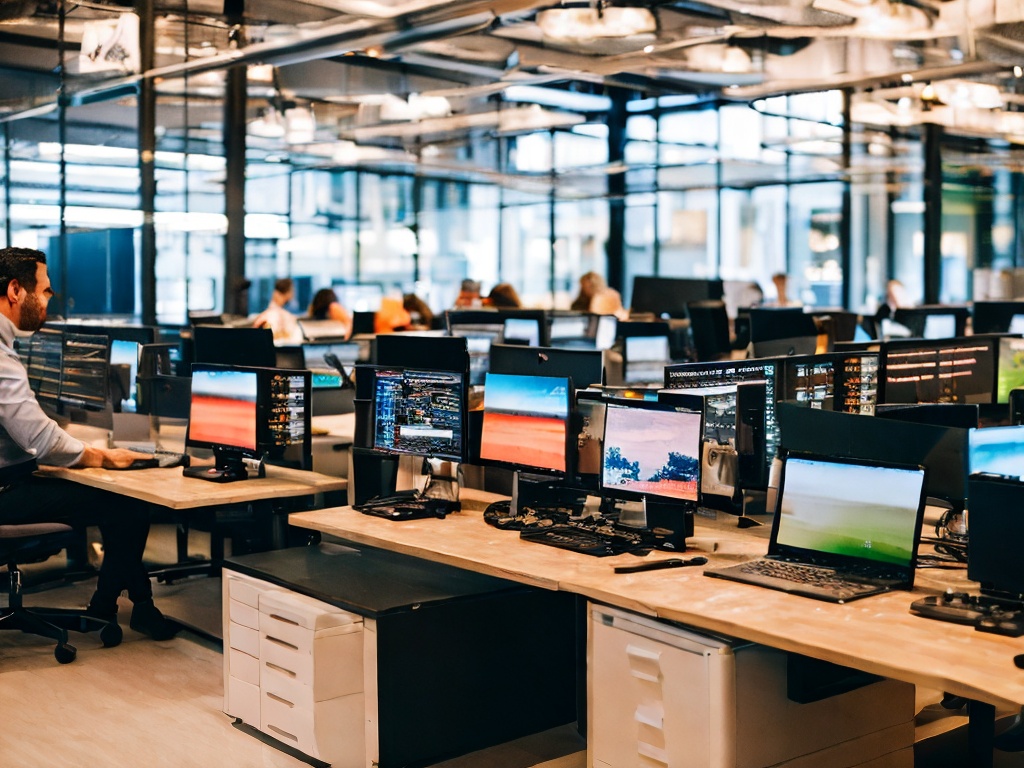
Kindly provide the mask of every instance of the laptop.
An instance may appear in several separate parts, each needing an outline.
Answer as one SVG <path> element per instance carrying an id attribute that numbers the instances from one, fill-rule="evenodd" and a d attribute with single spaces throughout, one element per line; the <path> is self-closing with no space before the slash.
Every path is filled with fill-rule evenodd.
<path id="1" fill-rule="evenodd" d="M 925 497 L 925 468 L 791 452 L 784 460 L 768 554 L 764 558 L 732 566 L 705 570 L 705 575 L 762 586 L 799 595 L 839 603 L 897 589 L 912 589 Z"/>

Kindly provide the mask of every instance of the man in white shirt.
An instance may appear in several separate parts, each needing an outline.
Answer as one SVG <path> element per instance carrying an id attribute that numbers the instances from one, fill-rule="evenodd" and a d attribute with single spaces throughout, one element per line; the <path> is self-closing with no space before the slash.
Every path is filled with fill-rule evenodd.
<path id="1" fill-rule="evenodd" d="M 275 281 L 274 289 L 268 307 L 253 320 L 253 328 L 270 327 L 273 332 L 275 344 L 298 344 L 302 342 L 302 334 L 296 317 L 285 306 L 294 298 L 294 284 L 292 278 L 282 278 Z"/>
<path id="2" fill-rule="evenodd" d="M 153 605 L 151 584 L 142 560 L 149 528 L 149 509 L 147 503 L 67 481 L 33 474 L 36 464 L 74 467 L 126 468 L 141 455 L 132 451 L 91 447 L 71 436 L 43 412 L 30 387 L 26 371 L 12 345 L 17 334 L 27 335 L 38 330 L 46 319 L 46 305 L 53 294 L 43 252 L 22 248 L 0 248 L 0 523 L 62 522 L 75 526 L 99 525 L 105 552 L 95 591 L 89 605 L 89 614 L 108 621 L 116 621 L 117 597 L 125 590 L 134 605 L 130 623 L 131 628 L 158 639 L 170 638 L 177 628 Z"/>

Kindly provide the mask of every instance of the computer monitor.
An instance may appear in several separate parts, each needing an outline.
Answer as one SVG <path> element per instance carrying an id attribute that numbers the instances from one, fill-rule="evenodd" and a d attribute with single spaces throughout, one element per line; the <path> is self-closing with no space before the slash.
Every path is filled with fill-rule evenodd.
<path id="1" fill-rule="evenodd" d="M 765 461 L 767 470 L 775 457 L 780 442 L 779 429 L 776 416 L 776 402 L 779 390 L 779 364 L 775 359 L 751 359 L 742 361 L 675 364 L 665 369 L 665 388 L 671 390 L 682 390 L 699 391 L 706 388 L 717 388 L 727 385 L 733 387 L 743 382 L 765 382 Z M 709 439 L 713 437 L 721 444 L 736 436 L 727 432 L 722 432 L 715 435 L 708 435 Z"/>
<path id="2" fill-rule="evenodd" d="M 993 403 L 995 389 L 997 340 L 992 337 L 967 337 L 941 340 L 893 340 L 885 343 L 881 358 L 884 378 L 880 402 L 891 403 Z"/>
<path id="3" fill-rule="evenodd" d="M 603 393 L 597 390 L 579 390 L 576 394 L 576 409 L 580 424 L 580 429 L 577 440 L 576 461 L 576 473 L 582 484 L 588 487 L 596 488 L 599 482 L 601 471 L 603 437 L 606 402 Z"/>
<path id="4" fill-rule="evenodd" d="M 213 449 L 216 464 L 212 471 L 202 467 L 187 468 L 186 475 L 217 481 L 239 480 L 248 477 L 247 466 L 262 475 L 264 461 L 288 462 L 304 469 L 311 468 L 311 438 L 309 405 L 311 388 L 309 371 L 266 368 L 249 368 L 202 363 L 193 365 L 186 446 Z"/>
<path id="5" fill-rule="evenodd" d="M 568 460 L 569 421 L 572 408 L 572 382 L 566 378 L 487 373 L 485 378 L 483 414 L 479 456 L 481 460 L 531 472 L 536 471 L 565 474 L 569 471 Z"/>
<path id="6" fill-rule="evenodd" d="M 110 341 L 106 335 L 84 334 L 44 327 L 28 338 L 17 339 L 16 343 L 19 356 L 26 368 L 30 386 L 43 410 L 53 417 L 84 425 L 110 429 L 113 424 L 111 396 Z"/>
<path id="7" fill-rule="evenodd" d="M 600 350 L 606 350 L 611 348 L 614 344 L 617 337 L 618 329 L 618 319 L 613 315 L 595 315 L 593 320 L 594 328 L 594 346 Z"/>
<path id="8" fill-rule="evenodd" d="M 702 361 L 728 359 L 732 350 L 726 306 L 723 301 L 704 301 L 700 302 L 690 302 L 687 306 L 687 311 L 690 322 L 690 334 L 697 359 Z"/>
<path id="9" fill-rule="evenodd" d="M 1010 390 L 1020 387 L 1024 387 L 1024 338 L 1012 337 L 1000 337 L 998 341 L 997 377 L 995 401 L 999 403 L 1008 403 Z"/>
<path id="10" fill-rule="evenodd" d="M 871 414 L 876 409 L 878 392 L 877 381 L 879 356 L 874 353 L 853 354 L 849 353 L 828 353 L 830 354 L 787 357 L 780 360 L 782 384 L 780 388 L 782 399 L 809 407 L 848 412 Z"/>
<path id="11" fill-rule="evenodd" d="M 366 346 L 358 342 L 335 342 L 333 343 L 306 343 L 302 345 L 304 367 L 312 371 L 312 385 L 314 389 L 328 389 L 344 386 L 344 374 L 336 368 L 338 364 L 349 376 L 357 363 L 363 360 L 367 351 Z"/>
<path id="12" fill-rule="evenodd" d="M 552 311 L 548 313 L 548 330 L 551 347 L 573 347 L 594 348 L 594 332 L 592 328 L 594 321 L 598 316 L 584 312 L 568 311 Z"/>
<path id="13" fill-rule="evenodd" d="M 503 343 L 535 347 L 540 345 L 540 340 L 542 333 L 540 324 L 536 318 L 511 317 L 504 320 L 502 334 Z"/>
<path id="14" fill-rule="evenodd" d="M 351 330 L 350 325 L 334 320 L 327 320 L 299 319 L 297 322 L 302 334 L 303 339 L 310 342 L 327 343 L 333 341 L 344 341 L 349 337 Z"/>
<path id="15" fill-rule="evenodd" d="M 905 465 L 924 465 L 928 470 L 926 484 L 927 494 L 962 509 L 965 500 L 968 453 L 968 429 L 906 422 L 869 416 L 804 408 L 791 403 L 780 402 L 776 405 L 783 446 L 789 450 L 848 458 L 871 459 Z"/>
<path id="16" fill-rule="evenodd" d="M 696 301 L 715 300 L 722 299 L 724 294 L 723 280 L 717 279 L 687 278 L 676 278 L 652 276 L 634 276 L 630 305 L 632 313 L 651 313 L 658 317 L 687 318 L 687 303 Z"/>
<path id="17" fill-rule="evenodd" d="M 1020 333 L 1022 330 L 1011 330 L 1015 321 L 1019 325 L 1024 325 L 1024 301 L 974 301 L 972 309 L 972 329 L 975 334 L 992 333 Z"/>
<path id="18" fill-rule="evenodd" d="M 122 412 L 135 412 L 137 400 L 137 376 L 142 345 L 137 342 L 118 339 L 112 339 L 110 343 L 110 361 L 111 367 L 123 366 L 127 368 L 127 386 L 118 393 L 120 401 L 119 407 Z"/>
<path id="19" fill-rule="evenodd" d="M 1024 477 L 1024 425 L 994 427 L 969 429 L 969 456 L 968 465 L 970 474 L 985 473 L 1020 478 Z"/>
<path id="20" fill-rule="evenodd" d="M 623 339 L 623 378 L 626 384 L 658 382 L 663 381 L 665 367 L 672 362 L 668 336 L 655 336 L 628 336 Z"/>
<path id="21" fill-rule="evenodd" d="M 198 325 L 192 329 L 194 350 L 193 355 L 193 363 L 272 368 L 276 366 L 276 353 L 273 341 L 273 332 L 268 328 L 244 328 Z"/>
<path id="22" fill-rule="evenodd" d="M 981 593 L 987 596 L 1012 600 L 1019 604 L 1024 594 L 1024 560 L 1020 556 L 1020 549 L 1024 539 L 1024 484 L 1015 479 L 973 475 L 968 482 L 969 507 L 967 515 L 969 536 L 967 578 L 979 583 Z"/>
<path id="23" fill-rule="evenodd" d="M 465 456 L 466 392 L 465 373 L 409 369 L 384 368 L 375 369 L 373 408 L 373 449 L 383 452 L 420 456 L 462 462 Z"/>
<path id="24" fill-rule="evenodd" d="M 538 346 L 548 346 L 547 325 L 544 312 L 539 310 L 448 310 L 445 314 L 446 329 L 449 335 L 466 339 L 469 354 L 470 384 L 481 385 L 489 366 L 489 354 L 491 343 L 503 343 L 506 320 L 535 320 L 538 336 Z"/>
<path id="25" fill-rule="evenodd" d="M 913 336 L 932 340 L 953 338 L 963 336 L 966 331 L 966 322 L 970 314 L 969 308 L 965 306 L 931 305 L 923 305 L 918 307 L 896 309 L 893 317 L 894 321 L 906 327 Z"/>
<path id="26" fill-rule="evenodd" d="M 595 349 L 561 349 L 550 347 L 528 347 L 513 345 L 495 344 L 491 346 L 489 358 L 489 371 L 494 373 L 565 377 L 572 379 L 574 385 L 580 388 L 602 384 L 604 380 L 603 353 Z"/>
<path id="27" fill-rule="evenodd" d="M 695 507 L 699 497 L 700 477 L 700 456 L 703 432 L 702 413 L 666 404 L 639 401 L 627 404 L 621 401 L 607 403 L 605 410 L 601 483 L 602 494 L 613 498 L 638 499 L 666 502 L 686 502 Z"/>
<path id="28" fill-rule="evenodd" d="M 459 373 L 470 371 L 470 357 L 466 339 L 451 336 L 402 333 L 381 334 L 377 339 L 375 362 L 379 365 L 405 367 L 426 370 L 440 370 Z"/>
<path id="29" fill-rule="evenodd" d="M 750 313 L 750 336 L 754 357 L 781 357 L 793 355 L 812 354 L 816 351 L 818 331 L 813 316 L 805 312 L 800 308 L 751 308 Z"/>

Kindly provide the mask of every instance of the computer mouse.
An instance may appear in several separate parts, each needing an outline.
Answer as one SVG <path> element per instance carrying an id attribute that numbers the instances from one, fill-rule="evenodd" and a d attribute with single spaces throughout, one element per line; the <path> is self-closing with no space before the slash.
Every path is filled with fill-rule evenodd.
<path id="1" fill-rule="evenodd" d="M 158 459 L 154 458 L 139 458 L 134 460 L 124 469 L 131 470 L 155 468 L 160 466 Z"/>
<path id="2" fill-rule="evenodd" d="M 1016 667 L 1021 668 L 1019 669 L 1024 669 L 1024 654 L 1019 654 L 1013 657 L 1013 661 Z"/>

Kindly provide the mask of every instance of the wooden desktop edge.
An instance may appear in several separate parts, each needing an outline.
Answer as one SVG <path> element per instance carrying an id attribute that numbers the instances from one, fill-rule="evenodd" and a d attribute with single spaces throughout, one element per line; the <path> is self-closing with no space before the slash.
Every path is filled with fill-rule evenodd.
<path id="1" fill-rule="evenodd" d="M 1021 650 L 1019 639 L 980 633 L 971 628 L 917 617 L 909 613 L 910 601 L 924 594 L 939 594 L 943 588 L 935 576 L 920 578 L 914 592 L 893 592 L 839 606 L 766 589 L 704 577 L 700 566 L 635 574 L 613 574 L 613 566 L 642 562 L 632 554 L 598 558 L 520 541 L 514 532 L 491 528 L 482 521 L 481 508 L 500 496 L 462 489 L 463 511 L 444 520 L 390 521 L 363 515 L 345 507 L 290 514 L 288 523 L 329 534 L 352 543 L 376 547 L 538 587 L 573 592 L 594 601 L 684 624 L 699 630 L 751 641 L 1012 709 L 1024 706 L 1024 674 L 1011 661 Z M 687 554 L 706 554 L 711 567 L 733 563 L 765 553 L 765 540 L 733 527 L 706 530 L 700 517 Z M 664 559 L 675 555 L 655 551 L 644 560 Z"/>
<path id="2" fill-rule="evenodd" d="M 183 476 L 181 467 L 121 471 L 95 468 L 75 469 L 59 467 L 43 467 L 38 471 L 42 476 L 55 477 L 149 502 L 167 508 L 181 510 L 283 497 L 292 497 L 347 489 L 347 480 L 314 472 L 273 466 L 268 466 L 266 478 L 254 478 L 228 483 L 216 483 Z"/>

